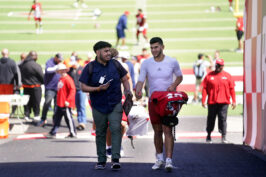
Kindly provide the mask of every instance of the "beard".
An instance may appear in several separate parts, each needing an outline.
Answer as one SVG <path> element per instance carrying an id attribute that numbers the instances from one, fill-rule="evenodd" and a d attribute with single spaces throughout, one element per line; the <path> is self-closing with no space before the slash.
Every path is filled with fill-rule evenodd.
<path id="1" fill-rule="evenodd" d="M 154 59 L 155 58 L 159 57 L 162 53 L 162 50 L 160 50 L 157 55 L 153 55 Z"/>

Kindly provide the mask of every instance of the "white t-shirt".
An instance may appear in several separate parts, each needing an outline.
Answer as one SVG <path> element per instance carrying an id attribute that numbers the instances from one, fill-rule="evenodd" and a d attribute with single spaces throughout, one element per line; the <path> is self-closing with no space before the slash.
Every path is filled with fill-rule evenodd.
<path id="1" fill-rule="evenodd" d="M 159 62 L 155 61 L 153 57 L 150 58 L 143 61 L 141 65 L 140 73 L 138 81 L 143 82 L 145 81 L 146 77 L 148 78 L 149 90 L 149 97 L 151 96 L 154 91 L 167 91 L 167 88 L 174 82 L 173 75 L 177 76 L 175 77 L 182 76 L 182 72 L 179 65 L 178 61 L 174 58 L 168 57 L 170 56 L 165 56 L 163 60 Z"/>

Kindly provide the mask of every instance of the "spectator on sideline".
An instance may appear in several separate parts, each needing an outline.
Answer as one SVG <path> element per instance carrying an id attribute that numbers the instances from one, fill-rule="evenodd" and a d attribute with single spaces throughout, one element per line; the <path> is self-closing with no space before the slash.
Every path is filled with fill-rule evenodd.
<path id="1" fill-rule="evenodd" d="M 88 52 L 87 55 L 87 60 L 85 60 L 84 65 L 84 66 L 89 63 L 93 60 L 93 54 L 90 52 Z"/>
<path id="2" fill-rule="evenodd" d="M 72 67 L 70 69 L 68 73 L 72 78 L 74 81 L 76 90 L 75 99 L 75 105 L 77 109 L 77 119 L 79 124 L 76 129 L 82 131 L 80 130 L 85 130 L 87 122 L 86 109 L 86 102 L 85 104 L 86 99 L 86 95 L 81 89 L 81 84 L 79 81 L 83 68 L 84 67 L 80 65 L 79 60 L 81 59 L 77 58 L 75 63 L 72 63 Z"/>
<path id="3" fill-rule="evenodd" d="M 151 56 L 148 51 L 147 48 L 142 48 L 142 53 L 139 55 L 137 55 L 137 61 L 140 63 L 144 62 L 142 61 L 150 57 Z"/>
<path id="4" fill-rule="evenodd" d="M 137 23 L 137 33 L 136 31 L 137 44 L 139 44 L 139 34 L 142 33 L 144 38 L 145 38 L 145 39 L 148 44 L 147 29 L 148 25 L 146 21 L 146 16 L 143 14 L 142 9 L 138 9 L 138 12 L 136 16 L 137 21 L 136 25 Z"/>
<path id="5" fill-rule="evenodd" d="M 210 67 L 210 62 L 204 60 L 204 54 L 200 53 L 199 55 L 198 53 L 198 60 L 196 61 L 195 62 L 193 66 L 193 70 L 196 80 L 195 85 L 195 89 L 194 96 L 192 102 L 196 103 L 200 99 L 199 94 L 201 89 L 200 88 L 201 84 L 203 79 L 207 73 L 207 68 Z"/>
<path id="6" fill-rule="evenodd" d="M 125 96 L 132 95 L 129 84 L 126 70 L 122 67 L 120 63 L 112 58 L 110 49 L 112 45 L 107 42 L 103 41 L 99 41 L 94 45 L 93 49 L 96 54 L 96 58 L 93 62 L 93 72 L 89 71 L 90 67 L 89 68 L 90 64 L 86 65 L 84 69 L 80 78 L 80 82 L 82 82 L 81 87 L 84 92 L 89 92 L 91 101 L 92 111 L 93 118 L 96 126 L 96 144 L 97 150 L 98 162 L 94 168 L 98 170 L 105 168 L 107 159 L 106 154 L 106 134 L 108 123 L 110 128 L 112 139 L 112 163 L 111 168 L 114 170 L 118 170 L 122 167 L 119 162 L 120 156 L 121 140 L 122 142 L 121 131 L 122 109 L 121 98 L 122 100 L 121 83 L 122 82 L 125 90 L 124 92 Z M 120 66 L 118 71 L 117 66 Z M 91 75 L 90 73 L 94 73 Z"/>
<path id="7" fill-rule="evenodd" d="M 27 53 L 21 53 L 20 57 L 20 61 L 16 62 L 17 71 L 18 75 L 18 86 L 15 86 L 14 89 L 14 94 L 20 94 L 20 93 L 20 88 L 22 87 L 21 77 L 21 73 L 19 67 L 19 66 L 25 59 L 27 55 L 25 54 Z M 17 107 L 17 105 L 12 105 L 12 109 L 10 117 L 13 117 L 14 113 L 15 114 Z M 23 93 L 21 93 L 22 94 L 24 94 L 24 90 L 23 89 Z"/>
<path id="8" fill-rule="evenodd" d="M 26 57 L 27 56 L 26 53 L 22 52 L 24 53 L 21 53 L 20 57 L 20 61 L 23 61 Z"/>
<path id="9" fill-rule="evenodd" d="M 217 59 L 220 59 L 220 51 L 218 50 L 216 50 L 214 54 L 214 55 L 213 59 L 210 55 L 206 55 L 207 59 L 208 58 L 210 62 L 210 67 L 209 67 L 213 72 L 215 69 L 215 64 Z"/>
<path id="10" fill-rule="evenodd" d="M 135 87 L 135 78 L 134 67 L 133 63 L 128 59 L 130 59 L 130 55 L 129 52 L 125 51 L 121 51 L 120 53 L 119 51 L 119 55 L 122 60 L 123 63 L 127 64 L 131 79 L 132 83 L 133 90 Z"/>
<path id="11" fill-rule="evenodd" d="M 25 120 L 29 120 L 31 112 L 31 109 L 33 109 L 34 115 L 34 120 L 39 121 L 40 121 L 40 104 L 42 95 L 42 91 L 41 86 L 44 82 L 44 75 L 41 66 L 36 62 L 38 58 L 38 54 L 34 51 L 30 51 L 26 58 L 19 66 L 21 73 L 22 82 L 24 90 L 24 94 L 29 95 L 29 99 L 28 104 L 24 106 L 24 110 Z"/>
<path id="12" fill-rule="evenodd" d="M 243 52 L 242 43 L 242 37 L 244 33 L 243 17 L 239 17 L 237 18 L 236 27 L 236 34 L 238 42 L 238 49 L 237 47 L 236 52 Z"/>
<path id="13" fill-rule="evenodd" d="M 146 78 L 148 79 L 150 92 L 149 96 L 150 98 L 154 91 L 176 91 L 176 87 L 182 82 L 183 78 L 181 69 L 177 60 L 168 56 L 165 56 L 163 52 L 164 46 L 162 39 L 159 37 L 155 37 L 150 40 L 150 46 L 153 57 L 150 58 L 143 61 L 140 72 L 139 79 L 136 85 L 136 98 L 139 99 L 142 97 L 142 89 L 144 85 Z M 167 171 L 171 171 L 173 167 L 172 163 L 172 159 L 174 144 L 174 140 L 172 132 L 172 128 L 162 124 L 162 118 L 156 113 L 155 109 L 155 105 L 149 101 L 149 112 L 150 118 L 154 132 L 154 143 L 156 151 L 156 161 L 152 168 L 153 170 L 157 170 L 164 164 L 163 149 L 163 139 L 162 135 L 165 134 L 165 151 L 166 159 L 165 168 Z M 177 78 L 173 81 L 173 75 Z"/>
<path id="14" fill-rule="evenodd" d="M 222 143 L 227 143 L 226 136 L 227 123 L 226 123 L 228 107 L 230 103 L 230 96 L 232 99 L 232 108 L 234 109 L 236 106 L 235 90 L 234 89 L 235 84 L 233 79 L 231 75 L 223 70 L 224 66 L 224 59 L 217 59 L 216 61 L 215 70 L 207 74 L 203 81 L 202 100 L 202 106 L 205 108 L 208 103 L 207 129 L 206 127 L 207 134 L 206 141 L 212 143 L 211 137 L 211 133 L 214 128 L 216 116 L 218 115 L 218 127 L 219 131 L 222 135 Z M 208 100 L 206 105 L 206 98 L 208 95 Z"/>
<path id="15" fill-rule="evenodd" d="M 59 81 L 60 77 L 61 76 L 57 73 L 56 72 L 57 66 L 61 61 L 62 63 L 63 58 L 62 54 L 58 53 L 54 56 L 55 57 L 50 58 L 46 63 L 44 78 L 45 94 L 45 100 L 43 106 L 41 120 L 37 125 L 40 126 L 44 126 L 47 122 L 47 113 L 51 104 L 52 100 L 54 100 L 54 112 L 56 111 L 56 107 L 57 89 L 57 85 Z M 54 119 L 54 114 L 53 117 Z"/>
<path id="16" fill-rule="evenodd" d="M 17 87 L 18 87 L 18 74 L 17 67 L 15 61 L 9 58 L 9 52 L 7 48 L 5 48 L 1 50 L 2 58 L 0 58 L 0 94 L 13 94 L 13 90 L 14 86 Z"/>
<path id="17" fill-rule="evenodd" d="M 72 78 L 67 74 L 68 69 L 64 64 L 60 63 L 57 67 L 56 72 L 60 75 L 60 79 L 58 83 L 57 103 L 57 107 L 54 116 L 54 123 L 53 127 L 49 133 L 49 136 L 55 137 L 58 130 L 59 129 L 62 118 L 64 115 L 64 118 L 69 130 L 69 135 L 66 137 L 71 138 L 75 138 L 76 136 L 76 131 L 75 126 L 72 115 L 72 110 L 75 106 L 75 95 L 76 91 L 74 82 Z"/>
<path id="18" fill-rule="evenodd" d="M 28 16 L 28 20 L 30 20 L 30 17 L 33 10 L 34 12 L 34 18 L 35 22 L 36 34 L 39 34 L 43 32 L 42 25 L 42 17 L 41 19 L 42 13 L 42 7 L 41 3 L 38 2 L 38 0 L 34 0 L 29 13 Z"/>
<path id="19" fill-rule="evenodd" d="M 232 5 L 233 0 L 228 0 L 229 2 L 229 11 L 232 12 L 234 11 Z"/>
<path id="20" fill-rule="evenodd" d="M 125 11 L 123 15 L 121 16 L 120 17 L 116 27 L 117 36 L 116 47 L 118 47 L 120 38 L 122 40 L 122 44 L 121 49 L 123 49 L 128 48 L 125 45 L 125 41 L 126 37 L 125 33 L 125 29 L 127 29 L 127 18 L 130 13 L 129 11 Z"/>

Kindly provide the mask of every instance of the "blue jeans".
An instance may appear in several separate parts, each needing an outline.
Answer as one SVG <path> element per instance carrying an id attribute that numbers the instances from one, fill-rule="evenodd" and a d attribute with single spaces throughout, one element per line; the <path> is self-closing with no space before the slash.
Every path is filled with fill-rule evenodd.
<path id="1" fill-rule="evenodd" d="M 54 99 L 54 113 L 56 108 L 56 103 L 57 91 L 49 89 L 45 89 L 45 101 L 43 107 L 42 113 L 41 120 L 45 121 L 47 116 L 47 111 L 48 113 L 49 108 L 51 105 L 52 100 Z"/>
<path id="2" fill-rule="evenodd" d="M 77 115 L 78 123 L 82 123 L 85 124 L 87 123 L 86 108 L 86 102 L 85 104 L 86 98 L 86 94 L 80 90 L 77 90 L 76 93 L 75 98 L 75 102 L 77 110 Z"/>

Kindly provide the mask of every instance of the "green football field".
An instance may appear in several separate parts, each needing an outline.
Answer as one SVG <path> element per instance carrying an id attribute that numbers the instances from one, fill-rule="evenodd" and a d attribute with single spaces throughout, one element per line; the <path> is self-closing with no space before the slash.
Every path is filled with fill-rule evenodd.
<path id="1" fill-rule="evenodd" d="M 130 15 L 128 19 L 128 29 L 126 33 L 127 37 L 126 42 L 128 47 L 127 51 L 134 55 L 140 54 L 143 47 L 149 47 L 141 36 L 141 44 L 136 46 L 136 39 L 135 35 L 136 31 L 136 20 L 135 16 L 138 8 L 142 8 L 146 15 L 149 27 L 147 33 L 149 38 L 158 36 L 163 38 L 165 45 L 165 54 L 177 58 L 182 68 L 191 68 L 193 63 L 197 58 L 197 53 L 205 53 L 213 56 L 215 50 L 220 50 L 220 55 L 225 61 L 227 66 L 243 66 L 243 53 L 237 53 L 233 51 L 237 48 L 237 41 L 235 31 L 236 19 L 229 10 L 228 0 L 84 0 L 89 8 L 74 8 L 73 4 L 76 0 L 38 0 L 42 3 L 43 13 L 43 34 L 36 34 L 33 16 L 29 22 L 27 16 L 32 4 L 32 0 L 0 0 L 0 49 L 4 48 L 8 48 L 10 52 L 10 57 L 17 61 L 19 60 L 19 55 L 23 52 L 27 53 L 31 50 L 36 50 L 38 54 L 39 58 L 37 62 L 43 66 L 47 60 L 58 52 L 63 53 L 64 57 L 68 58 L 72 51 L 76 51 L 84 60 L 96 41 L 103 40 L 108 41 L 114 45 L 116 40 L 116 35 L 115 28 L 119 17 L 126 10 L 130 11 Z M 206 115 L 206 109 L 202 109 L 200 105 L 186 105 L 179 114 L 183 115 Z M 229 115 L 241 115 L 243 111 L 242 105 L 239 105 L 236 111 L 229 111 Z M 102 13 L 97 19 L 92 18 L 94 9 L 100 9 Z M 240 0 L 240 11 L 242 11 L 244 4 L 244 0 Z M 222 11 L 211 11 L 217 7 Z"/>
<path id="2" fill-rule="evenodd" d="M 27 15 L 32 4 L 32 0 L 0 0 L 0 48 L 9 48 L 11 58 L 19 61 L 19 55 L 23 52 L 27 53 L 31 50 L 36 50 L 39 56 L 39 63 L 44 65 L 47 59 L 59 52 L 63 53 L 65 58 L 69 57 L 72 51 L 76 51 L 84 60 L 88 51 L 92 51 L 92 47 L 94 43 L 100 40 L 104 40 L 108 41 L 114 45 L 116 40 L 115 27 L 119 17 L 126 10 L 130 11 L 130 15 L 128 21 L 127 41 L 128 51 L 133 55 L 138 55 L 141 51 L 142 47 L 149 47 L 141 36 L 142 43 L 137 46 L 136 43 L 135 32 L 136 20 L 135 16 L 138 8 L 142 8 L 147 16 L 149 38 L 157 36 L 162 37 L 165 43 L 165 53 L 178 59 L 182 67 L 191 67 L 191 63 L 197 59 L 197 54 L 201 52 L 212 56 L 215 50 L 220 50 L 222 58 L 231 66 L 242 66 L 243 60 L 243 54 L 234 52 L 234 50 L 237 46 L 237 42 L 235 32 L 235 27 L 236 19 L 229 10 L 227 0 L 122 0 L 84 0 L 89 8 L 74 8 L 73 4 L 76 0 L 38 0 L 42 3 L 43 13 L 43 34 L 35 34 L 34 21 L 32 17 L 30 21 L 27 20 Z M 93 11 L 97 8 L 103 12 L 97 19 L 92 19 Z M 220 12 L 212 12 L 212 8 L 218 7 L 222 8 Z M 240 9 L 243 9 L 244 1 L 240 0 Z"/>

